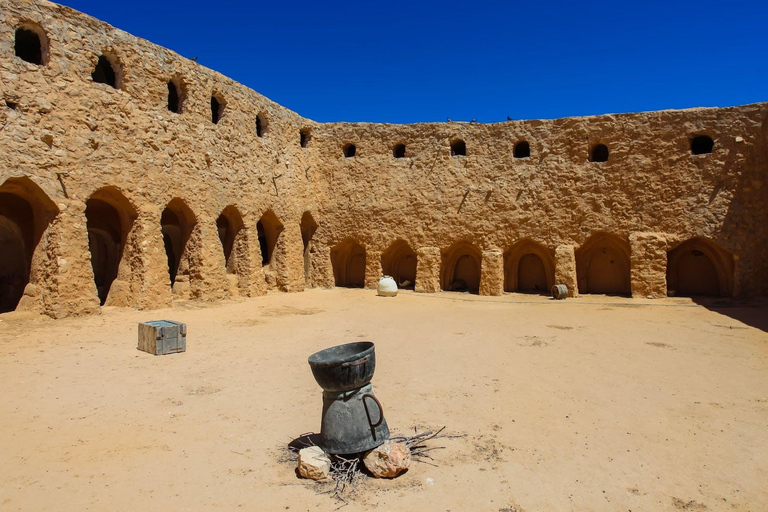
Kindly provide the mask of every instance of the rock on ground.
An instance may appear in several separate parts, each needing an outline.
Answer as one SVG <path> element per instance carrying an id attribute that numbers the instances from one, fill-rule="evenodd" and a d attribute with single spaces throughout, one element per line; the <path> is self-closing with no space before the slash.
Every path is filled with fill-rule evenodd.
<path id="1" fill-rule="evenodd" d="M 300 450 L 298 460 L 298 470 L 301 477 L 319 481 L 328 480 L 330 473 L 330 460 L 321 448 L 317 446 L 311 446 Z"/>
<path id="2" fill-rule="evenodd" d="M 364 463 L 367 469 L 377 478 L 394 478 L 410 467 L 411 455 L 409 448 L 403 443 L 396 443 L 388 440 L 378 447 L 365 454 Z"/>

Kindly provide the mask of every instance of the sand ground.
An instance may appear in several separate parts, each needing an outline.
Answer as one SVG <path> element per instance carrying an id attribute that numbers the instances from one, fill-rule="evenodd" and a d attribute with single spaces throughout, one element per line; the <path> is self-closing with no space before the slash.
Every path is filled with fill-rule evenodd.
<path id="1" fill-rule="evenodd" d="M 639 300 L 593 297 L 556 301 L 521 295 L 488 298 L 454 294 L 421 295 L 406 292 L 393 299 L 376 297 L 373 291 L 337 289 L 282 294 L 212 305 L 186 304 L 150 313 L 106 307 L 99 316 L 56 321 L 29 314 L 0 314 L 0 510 L 333 510 L 340 504 L 320 492 L 328 488 L 296 478 L 292 464 L 280 461 L 291 438 L 320 427 L 321 393 L 305 360 L 312 352 L 335 344 L 364 339 L 376 342 L 378 368 L 373 383 L 391 428 L 399 433 L 445 425 L 448 432 L 467 436 L 442 441 L 445 450 L 435 452 L 436 467 L 418 463 L 397 480 L 364 480 L 343 510 L 536 511 L 768 510 L 768 306 L 753 303 L 732 307 L 703 307 L 687 299 Z M 187 353 L 157 357 L 136 350 L 137 322 L 166 317 L 188 323 Z"/>

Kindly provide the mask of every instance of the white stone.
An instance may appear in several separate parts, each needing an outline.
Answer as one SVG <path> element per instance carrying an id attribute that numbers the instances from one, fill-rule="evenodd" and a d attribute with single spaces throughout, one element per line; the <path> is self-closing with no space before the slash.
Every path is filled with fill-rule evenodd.
<path id="1" fill-rule="evenodd" d="M 301 477 L 311 479 L 318 481 L 323 481 L 329 478 L 331 465 L 330 460 L 321 448 L 317 446 L 310 446 L 299 451 L 298 464 L 298 470 Z"/>

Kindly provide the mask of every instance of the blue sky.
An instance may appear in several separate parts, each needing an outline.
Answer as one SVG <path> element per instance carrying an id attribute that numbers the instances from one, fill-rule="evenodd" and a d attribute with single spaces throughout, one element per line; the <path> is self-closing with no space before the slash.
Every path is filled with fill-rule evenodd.
<path id="1" fill-rule="evenodd" d="M 270 2 L 223 0 L 214 3 L 195 0 L 66 0 L 62 3 L 173 50 L 242 83 L 301 115 L 319 121 L 364 121 L 404 123 L 454 120 L 496 122 L 508 119 L 532 119 L 703 106 L 729 106 L 768 100 L 768 1 L 746 0 L 739 2 L 688 1 L 610 2 L 427 1 L 410 3 L 286 1 Z"/>

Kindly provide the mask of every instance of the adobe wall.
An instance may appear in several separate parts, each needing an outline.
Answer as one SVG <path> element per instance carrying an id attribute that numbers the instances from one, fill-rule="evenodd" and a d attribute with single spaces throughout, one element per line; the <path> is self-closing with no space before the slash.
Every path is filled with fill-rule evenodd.
<path id="1" fill-rule="evenodd" d="M 402 125 L 359 123 L 314 123 L 209 69 L 76 11 L 50 3 L 13 0 L 0 11 L 0 123 L 0 201 L 12 195 L 30 203 L 40 230 L 29 267 L 29 280 L 18 306 L 58 317 L 95 311 L 100 303 L 90 257 L 95 249 L 88 233 L 95 230 L 94 199 L 115 206 L 120 216 L 122 257 L 105 304 L 150 308 L 167 306 L 174 300 L 207 300 L 264 294 L 267 290 L 300 291 L 306 286 L 333 286 L 340 273 L 367 286 L 374 286 L 395 240 L 404 240 L 418 261 L 414 275 L 416 291 L 433 292 L 473 280 L 474 274 L 455 265 L 477 266 L 480 294 L 499 294 L 518 282 L 507 275 L 526 266 L 516 248 L 546 260 L 547 282 L 565 282 L 573 292 L 598 292 L 600 254 L 626 258 L 626 291 L 638 297 L 667 295 L 667 255 L 678 245 L 693 238 L 727 276 L 723 295 L 750 296 L 768 292 L 765 246 L 768 241 L 768 104 L 492 124 L 450 123 Z M 43 29 L 50 51 L 41 66 L 15 56 L 15 30 L 22 25 Z M 170 204 L 186 243 L 172 288 L 161 217 Z M 93 81 L 91 74 L 100 56 L 107 55 L 118 68 L 118 89 Z M 229 243 L 235 256 L 226 261 L 216 221 L 227 207 L 230 220 L 240 228 Z M 168 82 L 174 79 L 186 95 L 180 114 L 168 110 Z M 689 142 L 694 135 L 708 135 L 715 141 L 712 153 L 693 156 Z M 270 263 L 263 267 L 257 227 L 260 218 L 270 240 Z M 589 162 L 590 147 L 605 143 L 611 154 L 606 162 Z M 211 95 L 226 103 L 220 121 L 211 122 Z M 530 157 L 513 158 L 513 146 L 522 139 L 530 143 Z M 451 142 L 460 139 L 466 143 L 466 156 L 451 156 Z M 308 211 L 318 227 L 302 232 L 302 218 Z M 395 144 L 407 146 L 404 159 L 392 156 Z M 355 157 L 344 157 L 346 144 L 356 145 Z M 256 116 L 262 118 L 262 135 L 256 135 Z M 309 140 L 305 148 L 299 144 L 302 129 Z M 362 260 L 349 251 L 362 248 Z"/>

